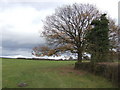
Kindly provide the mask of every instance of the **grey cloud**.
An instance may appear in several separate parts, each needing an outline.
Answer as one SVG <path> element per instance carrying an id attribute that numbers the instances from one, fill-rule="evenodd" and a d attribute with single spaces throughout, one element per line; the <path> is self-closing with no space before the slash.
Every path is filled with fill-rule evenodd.
<path id="1" fill-rule="evenodd" d="M 6 40 L 2 42 L 2 47 L 8 49 L 12 50 L 21 49 L 21 48 L 24 49 L 31 49 L 36 46 L 41 45 L 45 45 L 43 43 L 39 44 L 33 44 L 35 43 L 31 44 L 26 43 L 22 44 L 17 43 L 21 41 L 16 42 L 14 41 Z"/>
<path id="2" fill-rule="evenodd" d="M 21 34 L 14 32 L 10 31 L 9 29 L 13 27 L 7 26 L 9 27 L 1 28 L 2 32 L 2 36 L 1 43 L 2 41 L 2 46 L 1 45 L 0 47 L 2 47 L 2 54 L 3 56 L 6 55 L 15 55 L 19 54 L 22 55 L 20 54 L 24 55 L 29 54 L 30 56 L 33 47 L 38 46 L 43 45 L 45 44 L 45 40 L 42 38 L 38 36 L 36 36 L 40 34 L 38 32 L 37 35 L 35 34 L 31 34 L 27 35 L 27 33 L 19 33 Z"/>
<path id="3" fill-rule="evenodd" d="M 39 45 L 40 47 L 42 44 L 42 47 L 45 43 L 43 39 L 41 39 L 34 37 L 29 37 L 31 36 L 27 37 L 23 37 L 23 39 L 21 39 L 21 40 L 17 38 L 18 37 L 12 38 L 12 37 L 8 39 L 4 39 L 3 37 L 2 42 L 2 46 L 3 50 L 8 50 L 7 51 L 6 53 L 5 51 L 1 54 L 5 55 L 7 54 L 11 54 L 11 52 L 7 52 L 10 51 L 14 52 L 15 55 L 16 51 L 15 53 L 16 49 L 18 51 L 22 49 L 22 51 L 25 51 L 23 52 L 27 51 L 26 52 L 29 51 L 30 51 L 30 54 L 32 49 L 32 48 Z M 34 41 L 35 39 L 36 41 L 37 42 Z"/>
<path id="4" fill-rule="evenodd" d="M 13 50 L 4 48 L 2 46 L 2 56 L 9 56 L 20 55 L 27 56 L 31 56 L 31 51 L 33 50 L 29 49 L 17 49 Z"/>
<path id="5" fill-rule="evenodd" d="M 44 44 L 43 43 L 39 44 L 35 43 L 37 44 L 32 43 L 34 44 L 26 44 L 28 43 L 21 44 L 17 43 L 21 41 L 18 41 L 18 42 L 7 40 L 3 40 L 2 44 L 1 48 L 2 46 L 2 55 L 4 56 L 8 55 L 6 56 L 11 55 L 27 55 L 28 57 L 27 53 L 28 54 L 30 55 L 33 47 L 40 45 L 38 46 L 44 46 Z"/>

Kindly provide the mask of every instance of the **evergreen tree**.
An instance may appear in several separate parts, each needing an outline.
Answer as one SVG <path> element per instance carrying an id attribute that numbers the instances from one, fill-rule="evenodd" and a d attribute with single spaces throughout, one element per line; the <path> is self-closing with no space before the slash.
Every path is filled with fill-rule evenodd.
<path id="1" fill-rule="evenodd" d="M 102 14 L 99 20 L 93 20 L 91 24 L 92 26 L 93 24 L 94 28 L 90 30 L 90 31 L 87 36 L 87 38 L 89 45 L 89 50 L 92 55 L 91 60 L 91 62 L 104 62 L 108 61 L 109 44 L 109 38 L 108 34 L 109 30 L 108 24 L 109 22 L 107 18 L 106 17 L 105 18 L 106 14 Z"/>

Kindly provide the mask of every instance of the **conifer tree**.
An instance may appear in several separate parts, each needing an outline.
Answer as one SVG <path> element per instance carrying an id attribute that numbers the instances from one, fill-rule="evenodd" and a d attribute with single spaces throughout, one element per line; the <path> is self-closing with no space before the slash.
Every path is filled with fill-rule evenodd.
<path id="1" fill-rule="evenodd" d="M 95 27 L 91 29 L 87 36 L 87 39 L 89 43 L 89 48 L 91 55 L 92 53 L 91 62 L 104 62 L 108 61 L 109 44 L 109 38 L 108 34 L 109 30 L 108 24 L 109 22 L 107 18 L 106 19 L 106 14 L 102 14 L 100 18 L 101 19 L 95 20 L 93 20 L 91 24 L 92 25 Z"/>

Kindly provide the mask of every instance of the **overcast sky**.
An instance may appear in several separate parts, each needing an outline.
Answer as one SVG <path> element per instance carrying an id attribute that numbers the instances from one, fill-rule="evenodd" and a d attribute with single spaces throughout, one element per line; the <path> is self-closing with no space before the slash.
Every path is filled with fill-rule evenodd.
<path id="1" fill-rule="evenodd" d="M 40 37 L 40 33 L 41 33 L 43 29 L 42 30 L 43 25 L 42 20 L 44 20 L 46 16 L 50 15 L 53 13 L 54 13 L 55 8 L 59 7 L 63 5 L 77 3 L 89 3 L 95 5 L 100 11 L 107 12 L 109 16 L 113 18 L 116 22 L 117 24 L 118 20 L 118 1 L 120 0 L 58 0 L 60 1 L 56 0 L 0 0 L 0 36 L 2 36 L 1 40 L 0 38 L 2 44 L 0 44 L 0 51 L 2 51 L 0 54 L 0 55 L 7 56 L 21 55 L 26 56 L 31 56 L 31 52 L 33 47 L 40 45 L 42 45 L 46 42 L 45 41 L 44 39 Z"/>

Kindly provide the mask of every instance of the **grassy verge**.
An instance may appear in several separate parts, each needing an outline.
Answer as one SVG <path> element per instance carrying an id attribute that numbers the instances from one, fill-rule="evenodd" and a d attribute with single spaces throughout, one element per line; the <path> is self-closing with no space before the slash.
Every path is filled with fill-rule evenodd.
<path id="1" fill-rule="evenodd" d="M 18 88 L 18 84 L 21 83 L 26 83 L 29 85 L 23 88 L 113 88 L 117 87 L 111 84 L 113 83 L 107 81 L 106 79 L 86 72 L 84 71 L 78 71 L 73 69 L 74 67 L 75 61 L 41 61 L 25 60 L 7 59 L 3 59 L 2 62 L 3 71 L 2 76 L 3 82 L 2 80 L 3 86 L 1 87 L 6 88 Z"/>
<path id="2" fill-rule="evenodd" d="M 0 89 L 2 89 L 2 59 L 0 57 Z"/>

